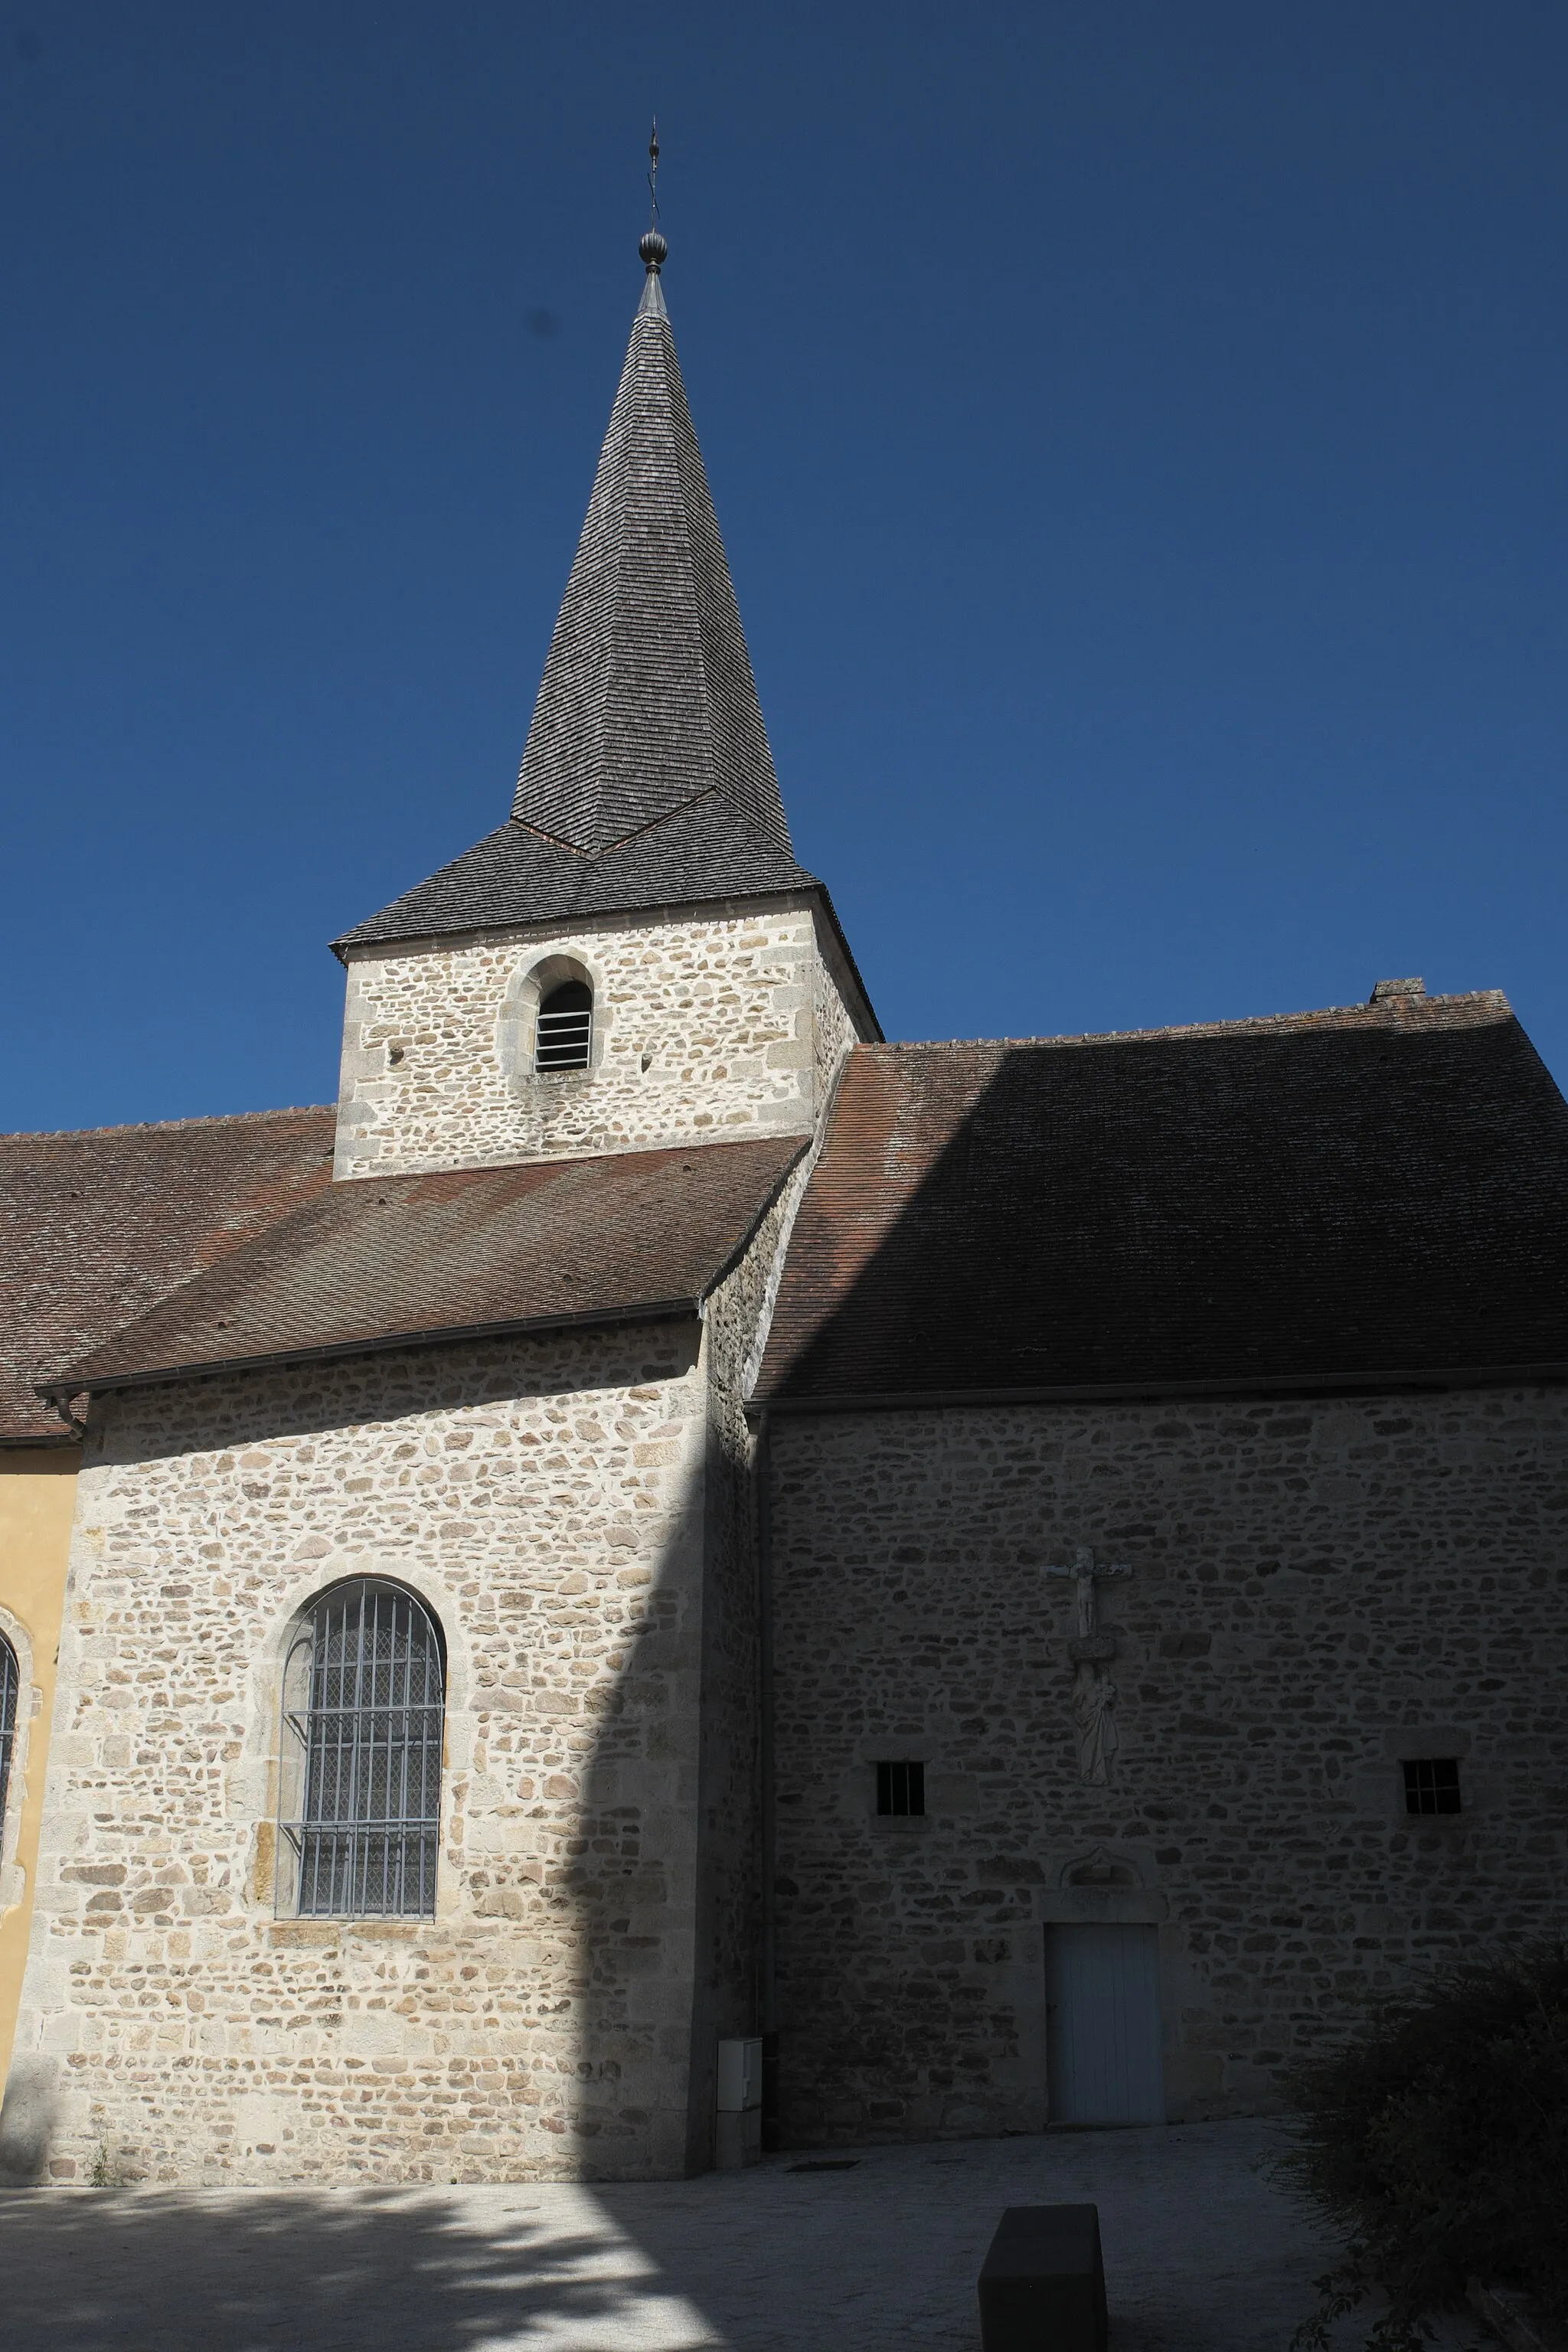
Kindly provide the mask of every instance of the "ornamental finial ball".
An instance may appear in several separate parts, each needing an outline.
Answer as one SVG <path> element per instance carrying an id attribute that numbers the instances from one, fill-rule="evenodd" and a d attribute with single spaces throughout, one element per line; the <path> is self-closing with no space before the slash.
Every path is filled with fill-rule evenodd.
<path id="1" fill-rule="evenodd" d="M 658 274 L 668 255 L 668 247 L 665 237 L 658 229 L 650 227 L 640 238 L 638 251 L 647 271 L 651 274 Z"/>

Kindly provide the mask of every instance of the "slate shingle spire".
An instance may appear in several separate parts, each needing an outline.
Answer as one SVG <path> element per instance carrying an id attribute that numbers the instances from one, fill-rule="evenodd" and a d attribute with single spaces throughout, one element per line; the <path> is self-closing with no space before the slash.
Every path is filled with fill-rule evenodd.
<path id="1" fill-rule="evenodd" d="M 659 278 L 668 247 L 655 226 L 638 247 L 647 272 L 582 534 L 550 646 L 508 823 L 435 876 L 333 943 L 340 951 L 361 943 L 823 887 L 795 862 L 727 563 L 681 378 Z"/>
<path id="2" fill-rule="evenodd" d="M 787 854 L 793 852 L 729 570 L 689 408 L 660 284 L 666 240 L 651 229 L 640 247 L 647 273 L 581 537 L 550 648 L 516 790 L 513 817 L 584 855 L 597 854 L 715 791 Z"/>

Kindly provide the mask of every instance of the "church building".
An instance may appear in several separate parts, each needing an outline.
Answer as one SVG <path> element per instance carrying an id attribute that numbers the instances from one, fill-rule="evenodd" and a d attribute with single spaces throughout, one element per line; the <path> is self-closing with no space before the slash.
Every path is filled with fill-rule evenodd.
<path id="1" fill-rule="evenodd" d="M 1568 1108 L 1500 992 L 1433 997 L 1400 978 L 1330 1010 L 1131 1034 L 889 1045 L 825 884 L 797 862 L 666 312 L 660 234 L 642 239 L 646 283 L 510 809 L 495 832 L 334 942 L 347 982 L 337 1107 L 0 1140 L 0 2067 L 10 2046 L 0 2166 L 10 2179 L 209 2184 L 674 2177 L 756 2150 L 1258 2113 L 1278 2103 L 1281 2068 L 1341 2032 L 1360 2002 L 1486 1943 L 1568 1928 Z"/>

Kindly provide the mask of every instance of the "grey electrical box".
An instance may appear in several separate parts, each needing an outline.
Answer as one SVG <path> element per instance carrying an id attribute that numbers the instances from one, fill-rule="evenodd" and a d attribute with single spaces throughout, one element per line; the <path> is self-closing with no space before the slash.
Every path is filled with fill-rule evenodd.
<path id="1" fill-rule="evenodd" d="M 738 2169 L 761 2158 L 762 2042 L 760 2037 L 721 2039 L 717 2044 L 715 2163 L 719 2169 Z"/>

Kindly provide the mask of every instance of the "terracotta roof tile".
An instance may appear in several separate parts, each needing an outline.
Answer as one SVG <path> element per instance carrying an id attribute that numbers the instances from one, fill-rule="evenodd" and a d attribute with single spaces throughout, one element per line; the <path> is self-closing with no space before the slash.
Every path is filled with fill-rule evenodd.
<path id="1" fill-rule="evenodd" d="M 1033 1042 L 858 1047 L 851 1058 L 795 1230 L 758 1389 L 758 1399 L 1288 1379 L 1568 1360 L 1568 1108 L 1500 993 L 1446 998 L 1395 997 L 1344 1010 L 1139 1034 Z"/>
<path id="2" fill-rule="evenodd" d="M 110 1335 L 288 1213 L 330 1181 L 335 1118 L 330 1107 L 89 1130 L 0 1137 L 0 1444 L 58 1441 L 64 1433 L 58 1415 L 33 1392 L 33 1382 L 102 1345 Z"/>
<path id="3" fill-rule="evenodd" d="M 526 1325 L 554 1326 L 695 1307 L 743 1244 L 805 1143 L 786 1138 L 484 1170 L 336 1182 L 80 1361 L 54 1367 L 64 1387 L 100 1388 L 229 1364 L 373 1348 Z"/>

